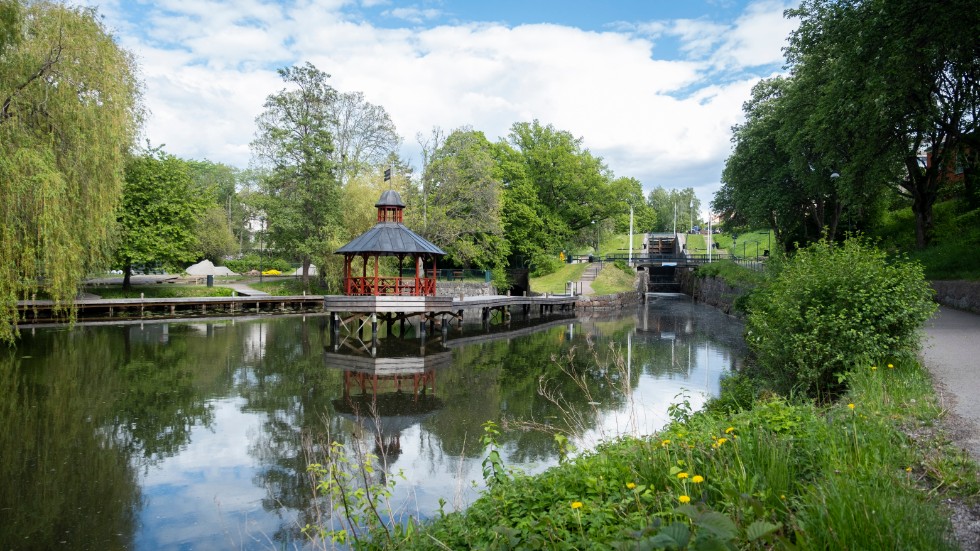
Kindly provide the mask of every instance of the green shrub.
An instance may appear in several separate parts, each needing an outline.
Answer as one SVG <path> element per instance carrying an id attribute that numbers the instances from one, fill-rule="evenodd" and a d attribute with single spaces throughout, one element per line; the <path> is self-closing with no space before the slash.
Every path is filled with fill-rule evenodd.
<path id="1" fill-rule="evenodd" d="M 622 260 L 615 260 L 613 263 L 614 266 L 619 269 L 626 274 L 633 276 L 637 273 L 633 268 L 628 265 L 626 261 Z"/>
<path id="2" fill-rule="evenodd" d="M 891 260 L 877 247 L 858 237 L 836 244 L 822 240 L 800 250 L 779 270 L 764 292 L 753 294 L 746 326 L 747 342 L 754 354 L 758 369 L 781 391 L 800 392 L 812 397 L 831 398 L 843 390 L 847 372 L 859 365 L 870 365 L 875 359 L 903 354 L 916 349 L 918 345 L 917 331 L 935 309 L 930 288 L 919 264 L 902 260 Z"/>
<path id="3" fill-rule="evenodd" d="M 553 273 L 559 270 L 565 264 L 555 255 L 545 254 L 535 254 L 532 260 L 530 277 L 542 277 Z"/>

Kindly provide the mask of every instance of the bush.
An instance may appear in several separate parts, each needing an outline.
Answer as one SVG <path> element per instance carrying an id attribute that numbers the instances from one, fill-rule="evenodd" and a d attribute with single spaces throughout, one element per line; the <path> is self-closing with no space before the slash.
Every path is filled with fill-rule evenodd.
<path id="1" fill-rule="evenodd" d="M 845 388 L 846 374 L 855 367 L 889 356 L 893 357 L 916 350 L 918 345 L 918 329 L 936 308 L 921 266 L 902 259 L 891 262 L 882 251 L 859 236 L 838 244 L 822 240 L 800 250 L 779 271 L 765 290 L 752 296 L 746 327 L 747 342 L 755 356 L 757 367 L 779 390 L 800 392 L 812 397 L 833 398 Z"/>

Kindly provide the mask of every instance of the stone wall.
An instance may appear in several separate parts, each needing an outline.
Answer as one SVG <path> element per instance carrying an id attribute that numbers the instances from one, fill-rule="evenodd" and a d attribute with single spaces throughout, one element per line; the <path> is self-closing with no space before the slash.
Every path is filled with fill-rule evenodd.
<path id="1" fill-rule="evenodd" d="M 976 313 L 980 313 L 980 281 L 948 280 L 939 280 L 929 282 L 936 293 L 935 300 L 940 304 L 958 309 Z"/>
<path id="2" fill-rule="evenodd" d="M 436 288 L 436 296 L 450 296 L 454 297 L 465 296 L 487 296 L 499 294 L 490 282 L 483 283 L 467 282 L 458 282 L 438 281 Z"/>
<path id="3" fill-rule="evenodd" d="M 736 300 L 748 293 L 749 289 L 730 286 L 726 281 L 719 278 L 698 278 L 693 270 L 686 269 L 677 271 L 677 279 L 680 284 L 680 291 L 693 297 L 698 301 L 711 306 L 733 315 L 741 314 L 733 309 Z"/>
<path id="4" fill-rule="evenodd" d="M 609 295 L 593 296 L 579 296 L 575 305 L 576 309 L 619 309 L 637 304 L 643 301 L 644 294 L 634 291 L 632 292 L 618 293 Z"/>

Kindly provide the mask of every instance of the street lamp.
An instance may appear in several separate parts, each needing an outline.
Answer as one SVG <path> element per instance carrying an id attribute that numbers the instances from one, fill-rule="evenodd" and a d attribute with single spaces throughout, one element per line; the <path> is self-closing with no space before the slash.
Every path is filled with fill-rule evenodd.
<path id="1" fill-rule="evenodd" d="M 259 239 L 259 273 L 260 271 L 259 280 L 260 284 L 263 280 L 263 267 L 262 262 L 264 255 L 264 249 L 262 243 L 262 238 L 263 232 L 265 225 L 265 221 L 264 217 L 260 218 Z"/>
<path id="2" fill-rule="evenodd" d="M 596 220 L 592 220 L 592 224 L 594 227 L 596 231 L 596 236 L 595 255 L 596 257 L 600 257 L 599 248 L 599 226 L 600 225 L 596 224 Z"/>

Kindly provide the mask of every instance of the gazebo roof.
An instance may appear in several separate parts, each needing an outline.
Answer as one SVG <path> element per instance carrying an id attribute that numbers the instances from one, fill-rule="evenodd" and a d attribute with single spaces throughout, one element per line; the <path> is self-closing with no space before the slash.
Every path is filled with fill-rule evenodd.
<path id="1" fill-rule="evenodd" d="M 394 190 L 387 190 L 383 192 L 375 206 L 376 207 L 406 207 L 402 201 L 398 192 Z"/>
<path id="2" fill-rule="evenodd" d="M 403 224 L 395 222 L 380 222 L 366 232 L 357 237 L 337 250 L 335 254 L 360 254 L 364 253 L 382 256 L 396 256 L 402 254 L 410 255 L 417 254 L 446 255 L 445 251 L 413 232 Z M 385 200 L 383 196 L 379 203 Z"/>

